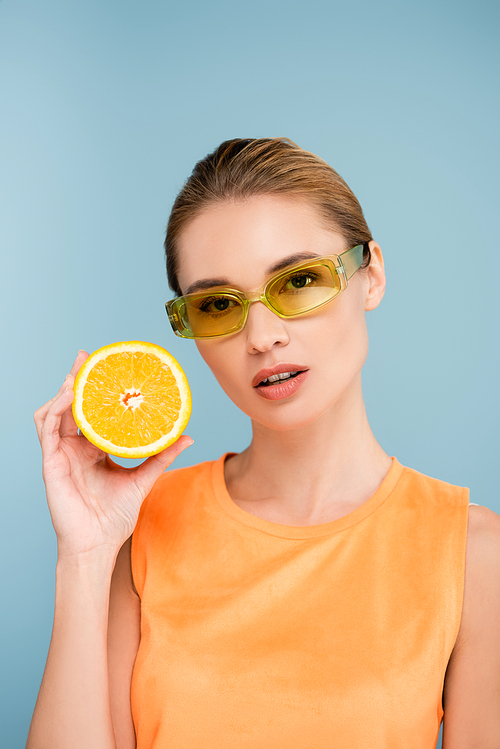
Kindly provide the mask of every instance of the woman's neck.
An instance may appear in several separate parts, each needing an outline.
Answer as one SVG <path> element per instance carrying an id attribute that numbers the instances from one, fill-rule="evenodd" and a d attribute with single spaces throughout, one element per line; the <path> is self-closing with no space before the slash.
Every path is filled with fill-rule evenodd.
<path id="1" fill-rule="evenodd" d="M 225 463 L 225 475 L 228 491 L 234 502 L 246 511 L 270 521 L 286 525 L 306 526 L 325 523 L 346 515 L 368 500 L 377 489 L 391 466 L 391 459 L 377 442 L 369 426 L 361 391 L 360 377 L 337 404 L 315 421 L 292 430 L 278 431 L 253 422 L 253 441 L 245 451 Z"/>

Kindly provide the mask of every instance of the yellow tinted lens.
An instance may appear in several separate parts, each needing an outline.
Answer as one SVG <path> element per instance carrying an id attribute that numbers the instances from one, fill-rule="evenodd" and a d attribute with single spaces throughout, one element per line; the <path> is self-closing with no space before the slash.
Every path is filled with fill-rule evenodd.
<path id="1" fill-rule="evenodd" d="M 202 295 L 194 295 L 190 297 L 185 297 L 182 313 L 182 320 L 186 328 L 196 337 L 215 337 L 237 329 L 241 323 L 244 315 L 244 308 L 242 302 L 237 296 L 226 293 L 221 294 L 213 293 Z"/>
<path id="2" fill-rule="evenodd" d="M 340 283 L 337 274 L 328 265 L 312 264 L 296 269 L 282 275 L 272 283 L 267 292 L 267 296 L 274 309 L 286 315 L 293 315 L 305 312 L 323 304 L 333 298 L 340 289 Z"/>

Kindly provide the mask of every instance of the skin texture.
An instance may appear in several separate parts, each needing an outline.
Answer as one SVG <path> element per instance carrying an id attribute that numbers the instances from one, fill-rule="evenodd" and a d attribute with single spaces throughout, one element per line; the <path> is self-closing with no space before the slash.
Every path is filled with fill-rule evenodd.
<path id="1" fill-rule="evenodd" d="M 247 326 L 236 334 L 215 340 L 197 341 L 199 351 L 228 395 L 252 420 L 253 438 L 248 450 L 226 462 L 226 480 L 231 497 L 244 510 L 273 522 L 301 526 L 327 522 L 352 512 L 376 491 L 392 463 L 371 432 L 364 407 L 360 373 L 368 351 L 365 313 L 376 308 L 384 295 L 385 277 L 381 247 L 371 241 L 372 261 L 368 270 L 354 274 L 346 290 L 328 306 L 300 318 L 283 320 L 259 302 L 251 305 Z M 86 355 L 83 351 L 57 396 L 34 415 L 44 455 L 44 477 L 59 549 L 54 630 L 46 668 L 28 742 L 28 749 L 98 746 L 102 749 L 135 749 L 136 741 L 130 706 L 130 682 L 140 637 L 140 601 L 133 585 L 130 562 L 130 538 L 142 499 L 158 476 L 190 442 L 186 437 L 137 469 L 128 472 L 116 466 L 77 433 L 71 415 L 71 395 L 68 388 Z M 500 516 L 485 507 L 471 507 L 469 513 L 463 617 L 444 683 L 444 749 L 500 749 Z M 325 255 L 348 249 L 340 233 L 324 226 L 312 207 L 285 197 L 260 197 L 208 208 L 187 226 L 180 238 L 180 282 L 183 290 L 200 279 L 217 277 L 244 291 L 257 290 L 267 279 L 269 266 L 298 251 Z M 260 369 L 282 362 L 298 364 L 310 371 L 300 390 L 282 401 L 262 400 L 251 384 Z"/>

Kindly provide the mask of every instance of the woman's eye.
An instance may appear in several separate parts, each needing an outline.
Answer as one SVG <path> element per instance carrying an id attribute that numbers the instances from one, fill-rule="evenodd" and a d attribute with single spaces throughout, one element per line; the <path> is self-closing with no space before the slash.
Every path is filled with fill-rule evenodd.
<path id="1" fill-rule="evenodd" d="M 218 299 L 213 302 L 213 307 L 218 311 L 225 311 L 229 306 L 229 300 L 225 299 Z"/>
<path id="2" fill-rule="evenodd" d="M 204 300 L 200 305 L 199 310 L 207 314 L 218 314 L 226 312 L 233 308 L 236 303 L 235 301 L 226 297 L 211 297 Z"/>
<path id="3" fill-rule="evenodd" d="M 302 289 L 310 285 L 314 282 L 315 278 L 313 274 L 310 273 L 304 274 L 298 274 L 291 277 L 286 280 L 282 288 L 282 292 L 284 292 Z"/>
<path id="4" fill-rule="evenodd" d="M 310 277 L 309 277 L 305 275 L 300 275 L 302 276 L 297 276 L 291 279 L 290 278 L 290 282 L 294 288 L 302 288 L 310 283 L 311 281 Z"/>

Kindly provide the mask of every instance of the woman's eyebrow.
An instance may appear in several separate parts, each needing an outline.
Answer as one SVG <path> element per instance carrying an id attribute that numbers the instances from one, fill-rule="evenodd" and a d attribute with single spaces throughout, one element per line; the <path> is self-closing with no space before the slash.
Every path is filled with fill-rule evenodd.
<path id="1" fill-rule="evenodd" d="M 298 252 L 284 258 L 271 266 L 267 270 L 267 275 L 271 275 L 280 271 L 287 267 L 303 260 L 319 257 L 317 254 L 309 252 Z M 231 286 L 230 281 L 226 278 L 208 278 L 196 281 L 187 288 L 185 294 L 189 294 L 212 288 L 223 286 Z"/>
<path id="2" fill-rule="evenodd" d="M 298 252 L 283 259 L 274 264 L 267 269 L 267 274 L 270 275 L 284 269 L 290 265 L 294 264 L 303 260 L 319 257 L 317 254 L 309 252 Z"/>
<path id="3" fill-rule="evenodd" d="M 207 289 L 220 286 L 229 286 L 230 284 L 227 278 L 208 278 L 197 281 L 192 284 L 187 288 L 185 293 L 186 295 Z"/>

